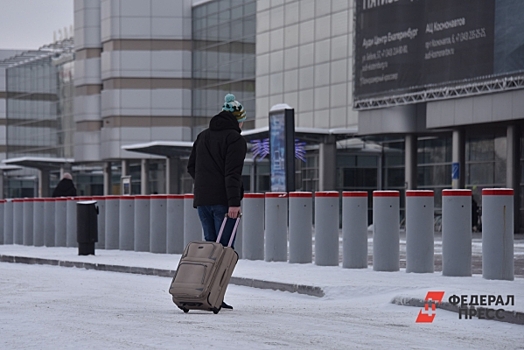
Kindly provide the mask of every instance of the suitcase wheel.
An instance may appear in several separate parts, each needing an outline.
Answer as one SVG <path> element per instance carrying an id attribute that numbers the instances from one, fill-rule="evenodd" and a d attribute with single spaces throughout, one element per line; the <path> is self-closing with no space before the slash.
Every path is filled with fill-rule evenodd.
<path id="1" fill-rule="evenodd" d="M 179 305 L 179 309 L 181 309 L 184 313 L 188 313 L 189 311 L 190 310 L 184 307 L 180 307 Z"/>
<path id="2" fill-rule="evenodd" d="M 218 314 L 221 308 L 213 308 L 212 310 L 214 314 Z"/>

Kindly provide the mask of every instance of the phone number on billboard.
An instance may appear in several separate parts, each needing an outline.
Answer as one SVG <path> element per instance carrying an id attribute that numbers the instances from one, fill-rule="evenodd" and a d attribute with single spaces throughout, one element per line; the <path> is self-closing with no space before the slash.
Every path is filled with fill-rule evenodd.
<path id="1" fill-rule="evenodd" d="M 472 30 L 452 35 L 452 42 L 461 42 L 478 39 L 486 37 L 486 33 L 485 28 L 480 28 L 478 29 Z"/>

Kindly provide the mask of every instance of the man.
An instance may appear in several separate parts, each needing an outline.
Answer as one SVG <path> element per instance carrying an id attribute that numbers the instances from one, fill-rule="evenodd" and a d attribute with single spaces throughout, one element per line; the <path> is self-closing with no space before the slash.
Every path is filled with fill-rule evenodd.
<path id="1" fill-rule="evenodd" d="M 246 119 L 246 114 L 243 107 L 232 94 L 227 94 L 221 112 L 212 118 L 208 128 L 200 133 L 194 143 L 188 163 L 188 171 L 194 180 L 194 201 L 193 205 L 197 210 L 203 228 L 205 241 L 216 241 L 222 222 L 227 212 L 228 218 L 220 242 L 223 246 L 227 246 L 234 226 L 235 220 L 240 214 L 240 207 L 243 196 L 243 186 L 241 177 L 243 165 L 247 150 L 246 142 L 240 134 L 243 123 Z M 231 309 L 233 308 L 224 302 L 221 307 Z"/>
<path id="2" fill-rule="evenodd" d="M 74 185 L 71 174 L 69 173 L 64 173 L 62 178 L 57 185 L 53 192 L 52 197 L 63 197 L 76 196 L 77 194 L 76 188 Z"/>

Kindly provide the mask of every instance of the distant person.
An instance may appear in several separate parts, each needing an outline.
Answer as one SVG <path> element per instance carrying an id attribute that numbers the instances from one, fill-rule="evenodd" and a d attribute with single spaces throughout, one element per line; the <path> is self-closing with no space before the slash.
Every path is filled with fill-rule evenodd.
<path id="1" fill-rule="evenodd" d="M 72 179 L 72 175 L 69 173 L 64 173 L 62 178 L 57 185 L 53 192 L 52 197 L 65 197 L 76 196 L 77 194 L 76 188 L 74 184 Z"/>

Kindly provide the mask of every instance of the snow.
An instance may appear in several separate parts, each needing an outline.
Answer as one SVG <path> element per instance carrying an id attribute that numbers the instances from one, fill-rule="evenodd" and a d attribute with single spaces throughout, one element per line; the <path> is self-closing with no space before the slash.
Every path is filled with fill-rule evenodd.
<path id="1" fill-rule="evenodd" d="M 175 307 L 168 292 L 171 278 L 41 265 L 0 263 L 0 348 L 5 349 L 269 349 L 459 349 L 524 349 L 524 326 L 490 320 L 460 319 L 456 313 L 437 308 L 434 322 L 426 324 L 414 323 L 421 307 L 398 306 L 390 302 L 395 298 L 424 298 L 428 291 L 445 291 L 444 301 L 452 295 L 511 295 L 515 295 L 515 305 L 497 306 L 506 310 L 524 312 L 524 278 L 517 278 L 513 281 L 486 280 L 477 274 L 471 277 L 443 277 L 440 272 L 429 274 L 407 274 L 403 268 L 398 272 L 377 272 L 369 269 L 346 269 L 339 267 L 320 267 L 313 264 L 291 264 L 284 262 L 272 262 L 240 260 L 233 276 L 267 281 L 300 284 L 321 287 L 325 293 L 324 297 L 230 285 L 225 300 L 234 306 L 234 310 L 223 310 L 217 315 L 208 312 L 190 311 L 187 315 Z M 2 245 L 0 255 L 23 256 L 64 261 L 79 261 L 102 264 L 145 267 L 172 270 L 176 268 L 180 255 L 157 254 L 98 249 L 95 256 L 78 256 L 76 248 L 55 248 Z"/>

